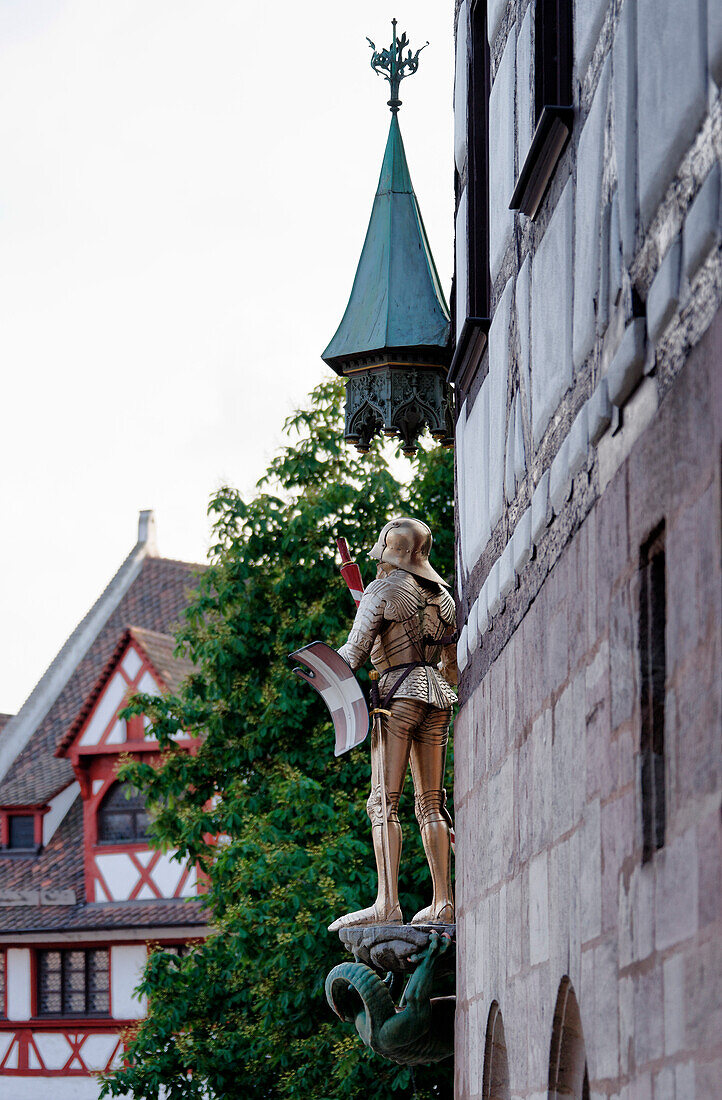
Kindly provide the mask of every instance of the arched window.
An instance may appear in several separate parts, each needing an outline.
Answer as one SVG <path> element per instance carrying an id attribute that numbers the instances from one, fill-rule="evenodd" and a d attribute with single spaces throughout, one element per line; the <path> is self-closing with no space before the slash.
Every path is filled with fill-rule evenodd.
<path id="1" fill-rule="evenodd" d="M 497 1002 L 493 1002 L 490 1011 L 487 1025 L 484 1060 L 483 1100 L 509 1100 L 510 1094 L 508 1062 L 502 1015 Z"/>
<path id="2" fill-rule="evenodd" d="M 139 792 L 117 781 L 108 791 L 98 810 L 97 819 L 98 843 L 120 843 L 128 841 L 141 841 L 148 839 L 148 828 L 150 817 L 146 809 L 144 796 Z"/>
<path id="3" fill-rule="evenodd" d="M 589 1100 L 589 1086 L 584 1038 L 578 1003 L 570 979 L 565 976 L 560 984 L 554 1016 L 550 1052 L 548 1100 Z"/>

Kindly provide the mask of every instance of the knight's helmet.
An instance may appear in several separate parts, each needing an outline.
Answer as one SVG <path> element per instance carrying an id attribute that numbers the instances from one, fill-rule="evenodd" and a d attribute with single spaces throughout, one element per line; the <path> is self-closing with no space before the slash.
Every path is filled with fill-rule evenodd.
<path id="1" fill-rule="evenodd" d="M 378 561 L 391 564 L 422 579 L 438 583 L 448 588 L 447 583 L 433 568 L 428 561 L 433 539 L 430 528 L 423 522 L 412 518 L 403 517 L 393 519 L 382 529 L 378 541 L 370 551 L 368 556 Z"/>

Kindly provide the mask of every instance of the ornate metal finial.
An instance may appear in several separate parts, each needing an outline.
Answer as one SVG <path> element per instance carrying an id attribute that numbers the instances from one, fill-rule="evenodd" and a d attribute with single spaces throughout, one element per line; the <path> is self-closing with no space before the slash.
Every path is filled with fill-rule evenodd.
<path id="1" fill-rule="evenodd" d="M 369 44 L 373 51 L 371 66 L 375 72 L 382 76 L 390 83 L 391 97 L 388 104 L 392 113 L 397 114 L 402 102 L 399 98 L 399 90 L 401 81 L 408 76 L 413 74 L 417 71 L 419 62 L 419 53 L 430 43 L 426 42 L 414 55 L 409 48 L 406 57 L 402 56 L 404 49 L 408 46 L 409 40 L 405 32 L 398 39 L 396 32 L 397 20 L 393 18 L 392 23 L 393 34 L 390 48 L 377 51 L 375 44 L 367 37 Z"/>

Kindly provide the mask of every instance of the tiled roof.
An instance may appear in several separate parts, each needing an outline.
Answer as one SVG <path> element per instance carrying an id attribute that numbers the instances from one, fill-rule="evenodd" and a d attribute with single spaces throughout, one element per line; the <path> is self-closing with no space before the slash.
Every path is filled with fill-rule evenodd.
<path id="1" fill-rule="evenodd" d="M 95 903 L 73 907 L 63 906 L 34 906 L 0 907 L 0 933 L 27 933 L 38 931 L 94 930 L 194 926 L 202 927 L 208 924 L 207 914 L 203 911 L 201 902 L 197 900 L 171 899 L 167 900 L 108 903 Z"/>
<path id="2" fill-rule="evenodd" d="M 127 647 L 131 637 L 140 645 L 160 678 L 163 686 L 172 692 L 177 692 L 184 679 L 196 668 L 190 660 L 174 657 L 175 640 L 172 635 L 133 626 L 123 632 L 106 665 L 73 721 L 63 735 L 56 749 L 55 756 L 62 756 L 78 734 L 112 675 Z"/>
<path id="3" fill-rule="evenodd" d="M 176 644 L 174 637 L 168 634 L 131 625 L 130 633 L 143 649 L 170 692 L 176 693 L 184 681 L 196 668 L 188 658 L 174 656 L 174 651 Z"/>
<path id="4" fill-rule="evenodd" d="M 54 757 L 55 748 L 77 715 L 113 653 L 121 634 L 130 626 L 167 634 L 181 617 L 201 566 L 156 557 L 146 557 L 138 575 L 102 628 L 46 715 L 38 725 L 27 744 L 12 764 L 0 786 L 0 806 L 31 805 L 47 801 L 75 779 L 70 760 Z"/>
<path id="5" fill-rule="evenodd" d="M 166 900 L 85 904 L 85 895 L 82 832 L 82 799 L 78 797 L 45 848 L 36 856 L 0 855 L 0 932 L 24 933 L 45 930 L 71 930 L 117 928 L 142 928 L 207 924 L 207 918 L 198 900 L 170 899 Z M 9 905 L 2 902 L 13 891 L 46 891 L 57 893 L 71 890 L 77 902 L 71 905 L 53 904 Z"/>

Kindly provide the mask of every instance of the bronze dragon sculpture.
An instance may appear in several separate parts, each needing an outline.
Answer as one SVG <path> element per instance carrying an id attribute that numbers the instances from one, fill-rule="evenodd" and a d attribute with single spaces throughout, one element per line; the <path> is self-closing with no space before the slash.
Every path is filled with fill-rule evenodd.
<path id="1" fill-rule="evenodd" d="M 363 1042 L 376 1053 L 401 1065 L 413 1065 L 437 1062 L 453 1055 L 455 996 L 433 996 L 436 964 L 452 943 L 448 937 L 432 934 L 429 944 L 424 951 L 410 957 L 410 962 L 419 964 L 409 980 L 398 1006 L 394 1003 L 390 985 L 363 963 L 341 963 L 328 974 L 325 985 L 326 996 L 330 1006 L 342 1020 L 354 1023 Z"/>

